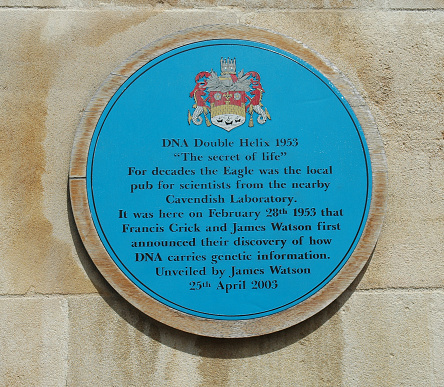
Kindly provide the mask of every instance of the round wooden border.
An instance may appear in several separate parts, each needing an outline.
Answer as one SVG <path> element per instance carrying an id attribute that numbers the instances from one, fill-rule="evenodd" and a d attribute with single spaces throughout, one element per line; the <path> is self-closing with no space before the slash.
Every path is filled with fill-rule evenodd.
<path id="1" fill-rule="evenodd" d="M 299 323 L 317 313 L 337 298 L 355 279 L 369 258 L 374 248 L 381 229 L 386 205 L 387 187 L 387 166 L 382 142 L 375 123 L 363 100 L 348 80 L 324 59 L 302 44 L 290 38 L 265 30 L 236 25 L 221 25 L 196 28 L 180 32 L 153 43 L 137 52 L 110 74 L 89 104 L 78 127 L 73 147 L 69 175 L 70 194 L 74 216 L 81 238 L 92 260 L 110 284 L 126 299 L 137 308 L 158 321 L 187 332 L 205 336 L 229 338 L 258 336 L 278 331 Z M 364 133 L 370 153 L 372 173 L 372 190 L 370 210 L 364 230 L 357 246 L 348 261 L 335 277 L 324 287 L 308 299 L 288 309 L 272 315 L 248 320 L 215 320 L 190 315 L 171 308 L 150 297 L 125 276 L 110 257 L 102 243 L 94 226 L 89 208 L 86 187 L 86 169 L 89 147 L 97 123 L 108 102 L 120 86 L 137 70 L 151 60 L 175 48 L 191 43 L 212 39 L 244 39 L 272 45 L 294 54 L 320 71 L 341 93 L 349 103 L 360 123 Z"/>

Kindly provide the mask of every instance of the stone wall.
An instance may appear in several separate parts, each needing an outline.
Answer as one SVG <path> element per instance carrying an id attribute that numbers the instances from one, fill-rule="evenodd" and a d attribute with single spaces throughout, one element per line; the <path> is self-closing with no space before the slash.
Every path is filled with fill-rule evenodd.
<path id="1" fill-rule="evenodd" d="M 152 0 L 0 0 L 0 178 L 0 384 L 6 386 L 181 386 L 285 386 L 444 386 L 444 150 L 444 4 L 442 0 L 225 0 L 173 0 L 164 2 Z M 383 139 L 388 161 L 389 185 L 387 217 L 373 257 L 349 290 L 322 312 L 290 329 L 263 337 L 229 340 L 205 338 L 183 333 L 153 321 L 123 300 L 103 279 L 85 251 L 75 227 L 67 193 L 68 168 L 74 135 L 84 108 L 109 73 L 136 50 L 165 35 L 196 25 L 236 23 L 269 29 L 303 42 L 338 67 L 354 84 L 370 108 Z"/>

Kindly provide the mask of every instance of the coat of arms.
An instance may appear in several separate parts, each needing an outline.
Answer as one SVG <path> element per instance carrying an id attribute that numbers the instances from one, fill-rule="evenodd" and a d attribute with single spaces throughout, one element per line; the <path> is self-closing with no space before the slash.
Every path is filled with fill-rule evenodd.
<path id="1" fill-rule="evenodd" d="M 256 112 L 258 124 L 263 124 L 269 119 L 271 119 L 270 115 L 262 103 L 262 96 L 264 92 L 261 84 L 260 75 L 254 71 L 250 71 L 246 73 L 242 70 L 236 74 L 236 59 L 226 59 L 221 58 L 220 64 L 221 68 L 221 74 L 219 75 L 213 70 L 199 72 L 194 79 L 196 84 L 189 96 L 195 100 L 193 115 L 188 110 L 188 124 L 192 122 L 196 125 L 201 125 L 203 121 L 203 115 L 207 126 L 215 125 L 227 131 L 229 131 L 245 123 L 246 119 L 247 113 L 250 115 L 249 122 L 251 128 L 254 124 L 253 116 Z"/>

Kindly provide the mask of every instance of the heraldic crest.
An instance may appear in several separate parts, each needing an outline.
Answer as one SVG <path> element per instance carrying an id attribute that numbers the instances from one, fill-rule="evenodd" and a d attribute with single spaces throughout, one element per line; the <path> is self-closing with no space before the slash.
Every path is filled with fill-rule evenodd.
<path id="1" fill-rule="evenodd" d="M 219 77 L 214 70 L 199 72 L 195 78 L 196 85 L 189 95 L 196 102 L 193 106 L 194 110 L 192 114 L 188 110 L 188 124 L 192 122 L 196 125 L 201 125 L 203 121 L 202 113 L 207 126 L 215 125 L 227 131 L 229 131 L 245 123 L 247 113 L 250 115 L 248 127 L 254 126 L 253 116 L 256 112 L 258 124 L 263 124 L 269 119 L 271 119 L 270 115 L 262 103 L 262 96 L 264 92 L 260 80 L 260 76 L 257 72 L 251 71 L 244 73 L 243 69 L 236 75 L 236 59 L 220 59 L 221 73 Z"/>

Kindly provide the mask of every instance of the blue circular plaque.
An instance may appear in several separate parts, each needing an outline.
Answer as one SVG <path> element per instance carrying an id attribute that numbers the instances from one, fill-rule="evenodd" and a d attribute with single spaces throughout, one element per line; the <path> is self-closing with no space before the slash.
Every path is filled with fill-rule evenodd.
<path id="1" fill-rule="evenodd" d="M 229 321 L 254 320 L 292 310 L 320 292 L 334 280 L 349 261 L 361 238 L 369 216 L 372 193 L 371 159 L 364 133 L 356 116 L 346 99 L 327 77 L 298 55 L 267 43 L 244 39 L 214 38 L 178 45 L 148 60 L 122 82 L 104 106 L 91 133 L 85 167 L 86 199 L 94 228 L 107 255 L 122 276 L 141 294 L 173 311 L 206 320 Z"/>

